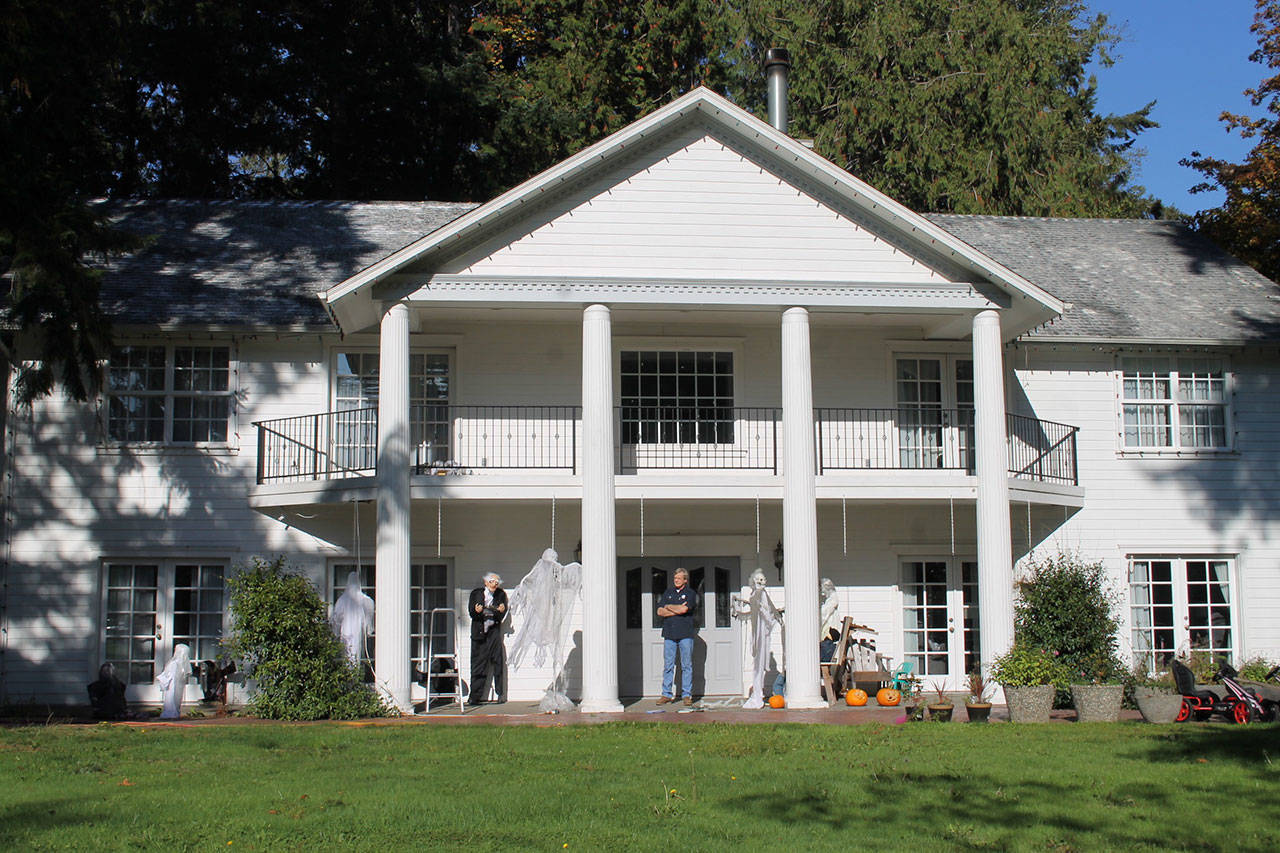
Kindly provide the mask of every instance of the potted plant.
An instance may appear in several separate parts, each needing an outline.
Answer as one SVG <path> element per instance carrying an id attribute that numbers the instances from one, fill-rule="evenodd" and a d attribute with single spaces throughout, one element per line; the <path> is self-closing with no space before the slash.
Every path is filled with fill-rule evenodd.
<path id="1" fill-rule="evenodd" d="M 907 721 L 922 721 L 925 716 L 926 706 L 921 697 L 921 685 L 917 676 L 910 676 L 905 679 L 901 692 L 902 698 L 902 704 Z"/>
<path id="2" fill-rule="evenodd" d="M 1140 661 L 1135 667 L 1133 682 L 1133 698 L 1144 721 L 1151 723 L 1175 723 L 1183 702 L 1182 696 L 1176 689 L 1172 675 L 1168 672 L 1150 673 Z"/>
<path id="3" fill-rule="evenodd" d="M 973 723 L 987 723 L 992 705 L 988 700 L 990 685 L 982 674 L 980 669 L 976 668 L 968 677 L 969 694 L 966 699 L 967 721 Z"/>
<path id="4" fill-rule="evenodd" d="M 946 693 L 945 684 L 940 682 L 932 682 L 932 688 L 936 695 L 928 704 L 930 719 L 939 722 L 947 722 L 952 719 L 953 711 L 953 703 L 951 697 Z"/>
<path id="5" fill-rule="evenodd" d="M 1003 687 L 1011 722 L 1047 722 L 1052 707 L 1056 684 L 1068 682 L 1070 672 L 1049 652 L 1015 640 L 1014 645 L 993 663 L 991 677 Z"/>
<path id="6" fill-rule="evenodd" d="M 1113 656 L 1100 649 L 1088 658 L 1085 665 L 1071 685 L 1072 703 L 1076 710 L 1078 722 L 1118 722 L 1124 689 L 1118 666 Z"/>

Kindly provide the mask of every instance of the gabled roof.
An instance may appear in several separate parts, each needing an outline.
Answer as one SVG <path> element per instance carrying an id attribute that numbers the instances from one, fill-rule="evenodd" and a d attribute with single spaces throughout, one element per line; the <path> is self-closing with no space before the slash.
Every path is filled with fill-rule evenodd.
<path id="1" fill-rule="evenodd" d="M 806 148 L 798 142 L 705 88 L 699 88 L 576 154 L 495 199 L 480 206 L 343 281 L 325 294 L 325 301 L 343 327 L 357 328 L 368 324 L 376 315 L 371 304 L 373 285 L 411 267 L 416 274 L 427 275 L 467 241 L 474 242 L 480 234 L 497 233 L 570 182 L 604 170 L 636 149 L 679 127 L 702 121 L 729 136 L 763 162 L 775 163 L 780 171 L 796 172 L 892 233 L 911 250 L 963 269 L 974 284 L 990 284 L 1012 296 L 1011 323 L 1017 329 L 1033 327 L 1059 314 L 1064 306 L 1050 294 Z"/>
<path id="2" fill-rule="evenodd" d="M 1280 286 L 1177 222 L 1143 220 L 1032 218 L 930 214 L 927 218 L 1071 304 L 1059 319 L 1029 335 L 1033 338 L 1148 343 L 1241 343 L 1280 340 Z"/>

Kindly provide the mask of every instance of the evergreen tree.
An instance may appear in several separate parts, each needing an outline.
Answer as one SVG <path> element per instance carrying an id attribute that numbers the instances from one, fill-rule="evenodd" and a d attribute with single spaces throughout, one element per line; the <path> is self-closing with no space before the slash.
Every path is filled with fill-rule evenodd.
<path id="1" fill-rule="evenodd" d="M 1197 213 L 1192 224 L 1211 239 L 1273 280 L 1280 280 L 1280 117 L 1280 73 L 1271 73 L 1256 86 L 1245 91 L 1254 106 L 1264 106 L 1268 115 L 1257 118 L 1223 111 L 1221 118 L 1229 132 L 1239 132 L 1243 138 L 1257 140 L 1242 164 L 1202 155 L 1198 150 L 1181 162 L 1198 170 L 1208 179 L 1192 188 L 1192 193 L 1220 189 L 1225 192 L 1225 200 L 1220 206 Z M 1259 47 L 1249 57 L 1274 72 L 1280 69 L 1280 0 L 1260 0 L 1251 31 L 1258 36 Z"/>

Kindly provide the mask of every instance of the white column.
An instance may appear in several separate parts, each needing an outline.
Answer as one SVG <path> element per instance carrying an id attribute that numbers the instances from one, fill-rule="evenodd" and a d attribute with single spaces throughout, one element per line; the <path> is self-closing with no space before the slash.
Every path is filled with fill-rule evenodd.
<path id="1" fill-rule="evenodd" d="M 618 681 L 615 508 L 611 319 L 610 308 L 594 304 L 585 309 L 583 319 L 582 404 L 583 408 L 582 483 L 582 559 L 583 569 L 582 712 L 620 712 Z"/>
<path id="2" fill-rule="evenodd" d="M 973 321 L 973 341 L 977 493 L 976 508 L 980 644 L 984 670 L 1013 643 L 1013 574 L 1008 484 L 1008 459 L 1002 337 L 999 314 L 992 309 L 977 313 Z"/>
<path id="3" fill-rule="evenodd" d="M 374 660 L 378 686 L 383 695 L 404 713 L 412 710 L 410 698 L 410 548 L 409 318 L 407 306 L 396 303 L 382 317 L 379 344 L 380 368 L 379 377 L 377 479 L 378 485 L 375 605 L 376 655 Z"/>
<path id="4" fill-rule="evenodd" d="M 783 530 L 784 534 L 786 698 L 787 708 L 825 708 L 820 691 L 818 635 L 819 625 L 819 579 L 817 549 L 814 433 L 809 322 L 808 311 L 797 307 L 784 311 L 781 330 L 782 358 L 781 366 L 784 452 Z"/>

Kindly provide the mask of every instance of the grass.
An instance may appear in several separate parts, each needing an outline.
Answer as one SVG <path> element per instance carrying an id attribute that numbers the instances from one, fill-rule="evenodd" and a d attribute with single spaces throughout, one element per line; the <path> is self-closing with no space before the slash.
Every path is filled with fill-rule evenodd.
<path id="1" fill-rule="evenodd" d="M 940 725 L 876 726 L 668 724 L 646 722 L 548 728 L 420 725 L 242 725 L 193 727 L 55 726 L 0 730 L 0 849 L 387 849 L 558 850 L 878 849 L 1037 850 L 1280 849 L 1280 728 L 1260 725 Z"/>

